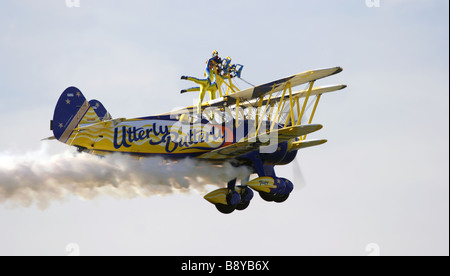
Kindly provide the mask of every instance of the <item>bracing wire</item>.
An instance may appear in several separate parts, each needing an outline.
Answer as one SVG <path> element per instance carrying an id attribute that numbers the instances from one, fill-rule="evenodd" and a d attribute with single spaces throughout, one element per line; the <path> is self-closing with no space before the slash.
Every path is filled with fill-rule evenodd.
<path id="1" fill-rule="evenodd" d="M 238 77 L 239 79 L 243 81 L 249 85 L 253 87 L 257 87 L 251 83 L 240 77 Z"/>

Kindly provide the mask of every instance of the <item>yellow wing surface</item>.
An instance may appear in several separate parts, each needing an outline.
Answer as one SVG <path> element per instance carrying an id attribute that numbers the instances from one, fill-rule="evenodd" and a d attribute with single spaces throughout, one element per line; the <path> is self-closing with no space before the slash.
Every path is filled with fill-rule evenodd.
<path id="1" fill-rule="evenodd" d="M 263 146 L 268 143 L 261 143 L 262 140 L 283 142 L 291 140 L 289 150 L 291 151 L 318 145 L 325 143 L 325 139 L 319 140 L 305 141 L 306 135 L 323 127 L 311 124 L 320 98 L 323 94 L 344 89 L 347 85 L 328 85 L 313 88 L 315 81 L 342 72 L 342 67 L 334 67 L 325 69 L 312 70 L 297 74 L 258 86 L 232 93 L 218 99 L 204 103 L 202 107 L 204 115 L 215 120 L 234 121 L 236 128 L 245 121 L 249 124 L 249 133 L 245 139 L 234 144 L 202 154 L 198 158 L 211 159 L 224 159 L 235 158 L 257 150 L 259 146 Z M 193 106 L 172 112 L 172 115 L 192 113 Z M 292 88 L 304 84 L 309 84 L 305 89 L 293 92 Z M 306 116 L 306 108 L 314 104 L 312 112 Z M 308 117 L 307 125 L 302 125 L 303 120 Z M 315 97 L 315 101 L 310 101 L 309 97 Z M 218 108 L 219 113 L 215 112 Z"/>
<path id="2" fill-rule="evenodd" d="M 317 124 L 313 124 L 309 125 L 303 125 L 278 129 L 267 133 L 263 133 L 251 138 L 246 138 L 239 142 L 202 154 L 197 158 L 220 160 L 236 158 L 256 150 L 262 146 L 278 145 L 278 144 L 316 131 L 321 129 L 323 125 Z"/>
<path id="3" fill-rule="evenodd" d="M 202 108 L 203 109 L 210 107 L 217 107 L 221 108 L 225 106 L 230 107 L 236 104 L 238 98 L 241 103 L 245 101 L 251 101 L 259 98 L 265 96 L 270 93 L 276 93 L 282 91 L 286 88 L 286 85 L 293 87 L 308 83 L 342 72 L 342 67 L 334 67 L 332 68 L 312 70 L 300 73 L 284 78 L 261 85 L 233 93 L 227 95 L 211 101 L 203 103 Z M 318 87 L 313 90 L 316 95 L 318 94 L 336 91 L 345 88 L 345 85 L 336 85 L 334 86 L 330 86 Z M 195 106 L 191 106 L 171 112 L 172 115 L 179 114 L 185 114 L 190 112 L 197 107 Z M 297 97 L 305 97 L 307 91 L 303 90 L 296 93 L 298 93 Z M 168 114 L 160 114 L 164 116 Z"/>
<path id="4" fill-rule="evenodd" d="M 308 83 L 317 80 L 339 73 L 343 70 L 341 67 L 336 67 L 332 68 L 312 70 L 300 73 L 284 78 L 271 82 L 258 86 L 243 90 L 229 95 L 224 97 L 229 105 L 238 98 L 242 101 L 258 98 L 272 92 L 273 93 L 283 91 L 288 83 L 293 87 Z"/>
<path id="5" fill-rule="evenodd" d="M 314 87 L 313 87 L 311 91 L 310 96 L 315 96 L 337 91 L 343 89 L 347 87 L 346 85 L 326 85 L 328 86 Z M 295 99 L 305 98 L 308 94 L 308 89 L 304 89 L 294 92 L 292 92 L 292 97 Z M 262 105 L 265 105 L 276 102 L 280 102 L 282 99 L 281 95 L 277 95 L 279 96 L 273 96 L 270 100 L 265 97 L 263 101 Z M 258 98 L 257 98 L 247 101 L 247 103 L 253 105 L 258 104 Z M 210 107 L 211 106 L 219 106 L 223 105 L 223 103 L 219 103 L 209 102 Z M 289 99 L 289 95 L 285 95 L 283 100 L 285 100 Z"/>

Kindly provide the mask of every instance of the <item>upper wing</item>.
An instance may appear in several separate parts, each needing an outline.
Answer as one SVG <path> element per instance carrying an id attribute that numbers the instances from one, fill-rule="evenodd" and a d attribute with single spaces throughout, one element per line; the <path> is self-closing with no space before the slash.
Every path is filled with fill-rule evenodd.
<path id="1" fill-rule="evenodd" d="M 272 92 L 272 93 L 283 91 L 288 83 L 293 87 L 330 76 L 339 73 L 343 70 L 341 67 L 335 67 L 331 68 L 312 70 L 297 74 L 281 79 L 261 85 L 240 91 L 202 104 L 202 109 L 210 107 L 223 107 L 224 105 L 229 106 L 236 104 L 238 97 L 241 101 L 250 101 L 258 98 Z M 313 92 L 316 94 L 330 92 L 342 89 L 346 87 L 345 85 L 338 85 L 336 86 L 328 86 L 316 88 Z M 174 115 L 191 113 L 197 106 L 190 106 L 188 107 L 160 115 L 165 115 L 169 114 Z M 307 91 L 298 91 L 296 97 L 304 97 Z"/>
<path id="2" fill-rule="evenodd" d="M 268 133 L 259 134 L 258 136 L 250 138 L 246 138 L 240 142 L 229 145 L 203 154 L 197 157 L 203 159 L 212 159 L 217 160 L 230 159 L 238 157 L 246 154 L 256 150 L 261 146 L 268 146 L 271 142 L 275 141 L 277 145 L 288 140 L 311 133 L 321 129 L 323 125 L 317 124 L 313 124 L 309 125 L 302 125 L 284 128 L 275 130 Z"/>
<path id="3" fill-rule="evenodd" d="M 229 105 L 235 103 L 237 98 L 244 101 L 254 99 L 262 96 L 272 91 L 274 92 L 278 92 L 283 90 L 288 82 L 294 87 L 303 84 L 326 77 L 339 73 L 343 70 L 341 67 L 333 67 L 335 68 L 313 70 L 300 73 L 281 79 L 258 86 L 254 87 L 235 93 L 229 95 L 225 97 Z"/>
<path id="4" fill-rule="evenodd" d="M 311 91 L 310 96 L 315 96 L 321 94 L 332 92 L 336 91 L 341 90 L 347 87 L 346 85 L 326 85 L 328 86 L 314 87 Z M 297 91 L 292 93 L 292 97 L 295 98 L 303 98 L 307 96 L 308 90 L 306 89 L 307 90 L 303 90 Z M 280 95 L 277 96 L 270 99 L 273 102 L 278 102 L 284 98 Z M 258 102 L 258 98 L 250 100 L 246 103 L 250 104 L 256 104 Z M 268 104 L 269 100 L 265 98 L 261 105 L 265 105 Z M 218 103 L 210 104 L 212 106 L 217 106 L 217 107 L 222 105 L 224 104 Z M 284 96 L 285 101 L 286 100 L 290 97 L 288 94 Z"/>

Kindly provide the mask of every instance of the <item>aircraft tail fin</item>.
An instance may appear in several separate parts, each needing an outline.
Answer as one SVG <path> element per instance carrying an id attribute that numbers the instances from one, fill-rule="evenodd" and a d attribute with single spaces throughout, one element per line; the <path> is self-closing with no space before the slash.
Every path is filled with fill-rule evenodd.
<path id="1" fill-rule="evenodd" d="M 78 127 L 79 124 L 93 123 L 100 122 L 100 120 L 96 113 L 79 89 L 75 87 L 68 87 L 61 95 L 56 105 L 51 126 L 55 138 L 64 143 L 66 143 L 73 133 L 74 129 Z"/>
<path id="2" fill-rule="evenodd" d="M 93 99 L 94 100 L 89 101 L 89 103 L 101 121 L 110 120 L 112 119 L 112 117 L 101 102 L 97 100 Z"/>

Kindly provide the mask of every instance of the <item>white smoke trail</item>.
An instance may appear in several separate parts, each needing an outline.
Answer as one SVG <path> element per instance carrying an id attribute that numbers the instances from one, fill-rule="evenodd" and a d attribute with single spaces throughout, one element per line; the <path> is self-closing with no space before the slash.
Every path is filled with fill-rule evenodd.
<path id="1" fill-rule="evenodd" d="M 38 151 L 22 155 L 4 154 L 0 153 L 0 203 L 5 203 L 13 206 L 18 205 L 26 207 L 36 204 L 40 208 L 45 210 L 53 200 L 63 200 L 70 195 L 75 195 L 85 199 L 91 199 L 100 194 L 105 194 L 117 197 L 134 198 L 132 197 L 169 194 L 175 192 L 188 192 L 192 189 L 204 193 L 206 184 L 221 186 L 235 177 L 239 178 L 249 174 L 248 168 L 242 167 L 236 168 L 227 163 L 219 167 L 206 162 L 193 159 L 185 159 L 174 162 L 168 162 L 161 157 L 144 158 L 140 160 L 124 155 L 115 154 L 102 158 L 87 154 L 79 154 L 72 150 L 67 150 L 62 153 L 51 155 L 45 146 Z"/>

